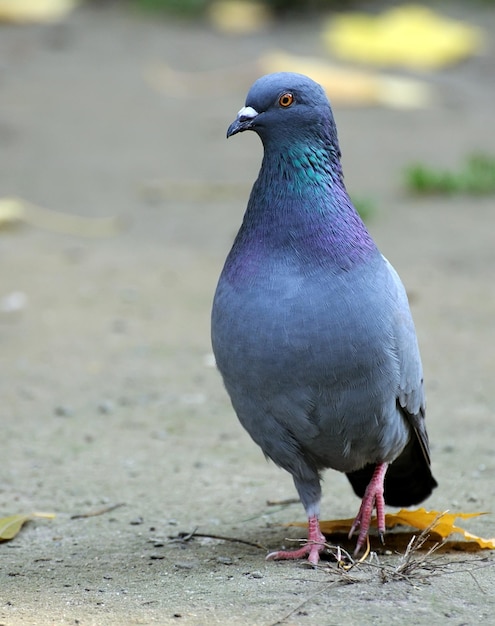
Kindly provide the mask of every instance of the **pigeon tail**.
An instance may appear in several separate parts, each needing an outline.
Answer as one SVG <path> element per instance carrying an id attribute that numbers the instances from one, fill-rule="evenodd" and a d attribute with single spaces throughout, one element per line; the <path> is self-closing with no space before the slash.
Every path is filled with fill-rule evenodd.
<path id="1" fill-rule="evenodd" d="M 384 482 L 384 500 L 387 505 L 398 507 L 405 507 L 418 504 L 430 496 L 437 483 L 433 476 L 419 440 L 416 436 L 413 436 L 397 459 L 389 465 Z M 376 466 L 375 464 L 369 464 L 356 471 L 346 474 L 357 496 L 364 497 L 365 491 L 373 476 Z"/>

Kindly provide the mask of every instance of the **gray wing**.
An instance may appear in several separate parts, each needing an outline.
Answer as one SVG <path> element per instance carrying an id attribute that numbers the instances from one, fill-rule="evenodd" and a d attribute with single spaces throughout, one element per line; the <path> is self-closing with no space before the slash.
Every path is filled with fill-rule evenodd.
<path id="1" fill-rule="evenodd" d="M 395 284 L 397 292 L 396 331 L 395 336 L 400 369 L 400 378 L 398 396 L 398 403 L 404 414 L 415 431 L 426 460 L 430 465 L 430 459 L 428 438 L 425 426 L 425 410 L 426 406 L 423 379 L 423 371 L 417 338 L 406 292 L 401 280 L 393 267 L 385 257 L 383 257 Z"/>
<path id="2" fill-rule="evenodd" d="M 411 426 L 413 433 L 401 454 L 392 462 L 387 471 L 384 484 L 384 496 L 386 504 L 403 507 L 418 504 L 428 497 L 438 484 L 431 473 L 428 438 L 425 425 L 425 401 L 423 383 L 423 372 L 415 330 L 405 289 L 397 273 L 388 261 L 384 259 L 395 287 L 394 301 L 395 307 L 395 325 L 393 331 L 396 354 L 400 369 L 399 384 L 396 401 L 398 409 Z M 363 497 L 365 490 L 371 479 L 375 466 L 371 464 L 359 470 L 346 474 L 355 492 L 359 497 Z"/>

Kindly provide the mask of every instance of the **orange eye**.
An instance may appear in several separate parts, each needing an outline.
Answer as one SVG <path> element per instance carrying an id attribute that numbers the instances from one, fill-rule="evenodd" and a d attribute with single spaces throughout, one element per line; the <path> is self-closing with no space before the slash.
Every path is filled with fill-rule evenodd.
<path id="1" fill-rule="evenodd" d="M 285 108 L 289 107 L 294 101 L 294 97 L 292 93 L 288 92 L 284 93 L 280 96 L 278 101 L 280 106 L 284 107 Z"/>

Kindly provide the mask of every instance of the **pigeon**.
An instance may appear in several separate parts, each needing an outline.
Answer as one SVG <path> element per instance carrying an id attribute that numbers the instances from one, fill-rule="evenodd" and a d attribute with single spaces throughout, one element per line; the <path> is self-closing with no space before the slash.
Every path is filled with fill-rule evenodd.
<path id="1" fill-rule="evenodd" d="M 305 75 L 285 72 L 262 76 L 253 84 L 242 107 L 227 132 L 227 137 L 249 130 L 258 134 L 265 149 L 261 168 L 251 192 L 242 224 L 221 272 L 212 306 L 211 337 L 216 363 L 238 419 L 266 456 L 291 474 L 308 519 L 308 540 L 300 549 L 271 552 L 267 559 L 306 559 L 316 566 L 326 541 L 320 529 L 321 471 L 330 468 L 345 473 L 362 502 L 348 537 L 359 531 L 355 554 L 361 550 L 368 539 L 371 517 L 376 508 L 378 534 L 382 540 L 385 532 L 384 504 L 401 507 L 417 504 L 427 498 L 437 484 L 431 472 L 428 437 L 425 426 L 425 402 L 422 366 L 415 329 L 404 287 L 394 268 L 381 254 L 352 203 L 344 185 L 336 127 L 330 104 L 322 87 Z"/>

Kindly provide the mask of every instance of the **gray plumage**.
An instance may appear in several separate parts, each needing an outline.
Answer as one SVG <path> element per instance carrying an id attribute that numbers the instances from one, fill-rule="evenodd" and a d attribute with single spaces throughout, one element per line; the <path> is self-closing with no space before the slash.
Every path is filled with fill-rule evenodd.
<path id="1" fill-rule="evenodd" d="M 217 364 L 240 422 L 267 456 L 291 474 L 308 516 L 318 527 L 321 469 L 330 468 L 346 473 L 354 489 L 367 505 L 380 507 L 375 494 L 364 495 L 378 465 L 384 469 L 384 502 L 403 507 L 424 500 L 436 484 L 430 472 L 421 359 L 405 290 L 395 270 L 379 252 L 346 193 L 340 163 L 340 151 L 330 105 L 321 87 L 303 75 L 286 73 L 264 76 L 253 85 L 235 122 L 229 127 L 228 136 L 248 129 L 257 132 L 265 146 L 262 166 L 252 191 L 242 225 L 221 274 L 214 299 L 212 317 L 212 342 Z M 368 519 L 357 519 L 355 524 L 362 526 L 358 547 L 366 535 Z M 275 553 L 275 558 L 290 558 L 287 553 Z M 314 552 L 309 560 L 317 562 Z"/>

